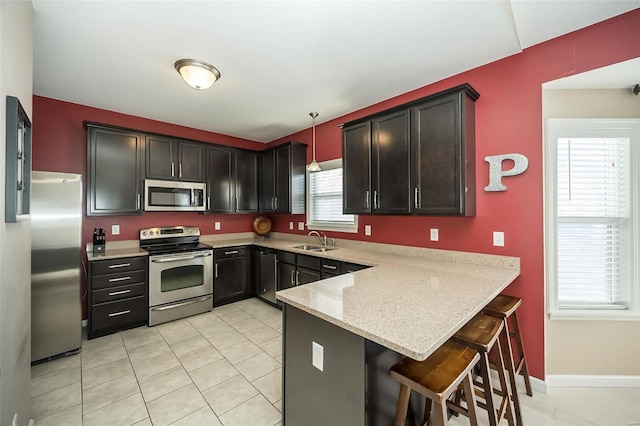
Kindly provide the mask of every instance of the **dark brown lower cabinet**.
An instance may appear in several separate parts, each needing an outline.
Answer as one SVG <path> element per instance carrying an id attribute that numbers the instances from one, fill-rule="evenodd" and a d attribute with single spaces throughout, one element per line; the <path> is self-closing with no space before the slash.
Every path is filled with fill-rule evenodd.
<path id="1" fill-rule="evenodd" d="M 89 262 L 88 297 L 88 338 L 90 339 L 146 324 L 148 319 L 147 284 L 148 274 L 147 270 L 148 258 L 144 256 L 103 260 L 97 260 Z"/>
<path id="2" fill-rule="evenodd" d="M 251 263 L 249 252 L 246 247 L 228 247 L 214 250 L 214 307 L 244 299 L 251 296 L 253 293 L 249 272 Z"/>

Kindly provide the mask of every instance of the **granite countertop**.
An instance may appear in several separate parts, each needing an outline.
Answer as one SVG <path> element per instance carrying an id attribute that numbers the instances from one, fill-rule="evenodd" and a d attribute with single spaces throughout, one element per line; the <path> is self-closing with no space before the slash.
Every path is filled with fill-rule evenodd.
<path id="1" fill-rule="evenodd" d="M 344 240 L 338 240 L 336 251 L 314 252 L 294 248 L 302 244 L 320 245 L 317 239 L 305 236 L 277 233 L 268 238 L 255 236 L 251 233 L 221 235 L 202 235 L 200 241 L 216 248 L 252 245 L 324 258 L 361 264 L 374 267 L 276 292 L 277 299 L 372 341 L 417 360 L 425 359 L 520 275 L 520 258 Z M 87 251 L 88 261 L 147 255 L 146 251 L 140 249 L 137 240 L 108 243 L 106 253 L 98 254 Z"/>
<path id="2" fill-rule="evenodd" d="M 352 250 L 334 250 L 329 256 L 340 258 L 340 251 L 351 261 L 378 265 L 371 268 L 276 292 L 277 299 L 367 339 L 417 360 L 424 360 L 485 306 L 491 300 L 520 275 L 518 258 L 455 252 L 450 253 L 452 259 L 429 258 L 428 252 L 422 254 L 420 249 L 416 249 L 416 256 L 365 252 L 351 253 Z"/>

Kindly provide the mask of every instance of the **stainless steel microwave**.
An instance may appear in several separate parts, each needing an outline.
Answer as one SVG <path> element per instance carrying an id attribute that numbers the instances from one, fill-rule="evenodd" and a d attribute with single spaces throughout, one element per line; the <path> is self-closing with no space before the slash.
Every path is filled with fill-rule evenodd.
<path id="1" fill-rule="evenodd" d="M 144 211 L 205 211 L 205 203 L 206 183 L 200 183 L 154 180 L 147 179 L 144 184 L 145 190 Z"/>

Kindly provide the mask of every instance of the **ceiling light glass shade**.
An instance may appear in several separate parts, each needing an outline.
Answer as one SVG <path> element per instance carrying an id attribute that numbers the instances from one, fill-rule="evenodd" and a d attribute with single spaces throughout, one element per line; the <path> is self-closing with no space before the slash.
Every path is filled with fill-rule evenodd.
<path id="1" fill-rule="evenodd" d="M 306 166 L 306 170 L 310 172 L 318 172 L 322 170 L 317 162 L 318 161 L 313 160 L 311 163 Z"/>
<path id="2" fill-rule="evenodd" d="M 193 88 L 200 90 L 206 89 L 212 86 L 214 82 L 220 78 L 221 74 L 214 66 L 202 61 L 191 59 L 182 59 L 175 62 L 175 69 L 179 72 L 186 83 Z"/>

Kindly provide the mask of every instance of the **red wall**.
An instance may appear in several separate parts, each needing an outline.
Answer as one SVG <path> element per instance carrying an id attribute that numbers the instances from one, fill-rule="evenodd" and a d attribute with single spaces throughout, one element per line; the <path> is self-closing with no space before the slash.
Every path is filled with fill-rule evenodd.
<path id="1" fill-rule="evenodd" d="M 476 103 L 476 137 L 477 215 L 469 218 L 439 217 L 360 216 L 358 234 L 328 233 L 335 237 L 404 245 L 515 256 L 521 257 L 521 276 L 507 289 L 508 293 L 522 297 L 524 301 L 520 313 L 530 371 L 535 377 L 544 378 L 544 302 L 542 136 L 542 83 L 640 56 L 640 9 L 530 48 L 521 53 L 449 78 L 316 126 L 317 159 L 321 161 L 341 157 L 341 131 L 337 125 L 464 83 L 470 83 L 482 96 Z M 263 149 L 260 144 L 215 134 L 44 98 L 35 96 L 34 101 L 34 169 L 86 173 L 86 135 L 81 122 L 87 120 L 248 148 Z M 199 225 L 207 233 L 213 233 L 213 220 L 222 221 L 222 232 L 249 231 L 252 216 L 205 216 L 194 214 L 145 214 L 141 216 L 85 218 L 84 233 L 87 239 L 94 226 L 121 225 L 121 239 L 136 239 L 139 228 L 158 225 L 183 224 Z M 484 156 L 516 152 L 529 158 L 529 169 L 522 175 L 503 179 L 508 191 L 488 193 L 482 190 L 488 183 L 488 167 Z M 304 221 L 304 215 L 278 215 L 274 218 L 274 231 L 307 233 L 303 231 L 289 231 L 289 222 Z M 310 144 L 311 131 L 307 129 L 271 143 L 275 145 L 290 139 Z M 492 247 L 492 231 L 504 231 L 505 247 Z M 430 242 L 428 236 L 431 226 L 440 229 L 440 242 Z M 364 237 L 364 224 L 372 225 L 372 237 Z"/>

